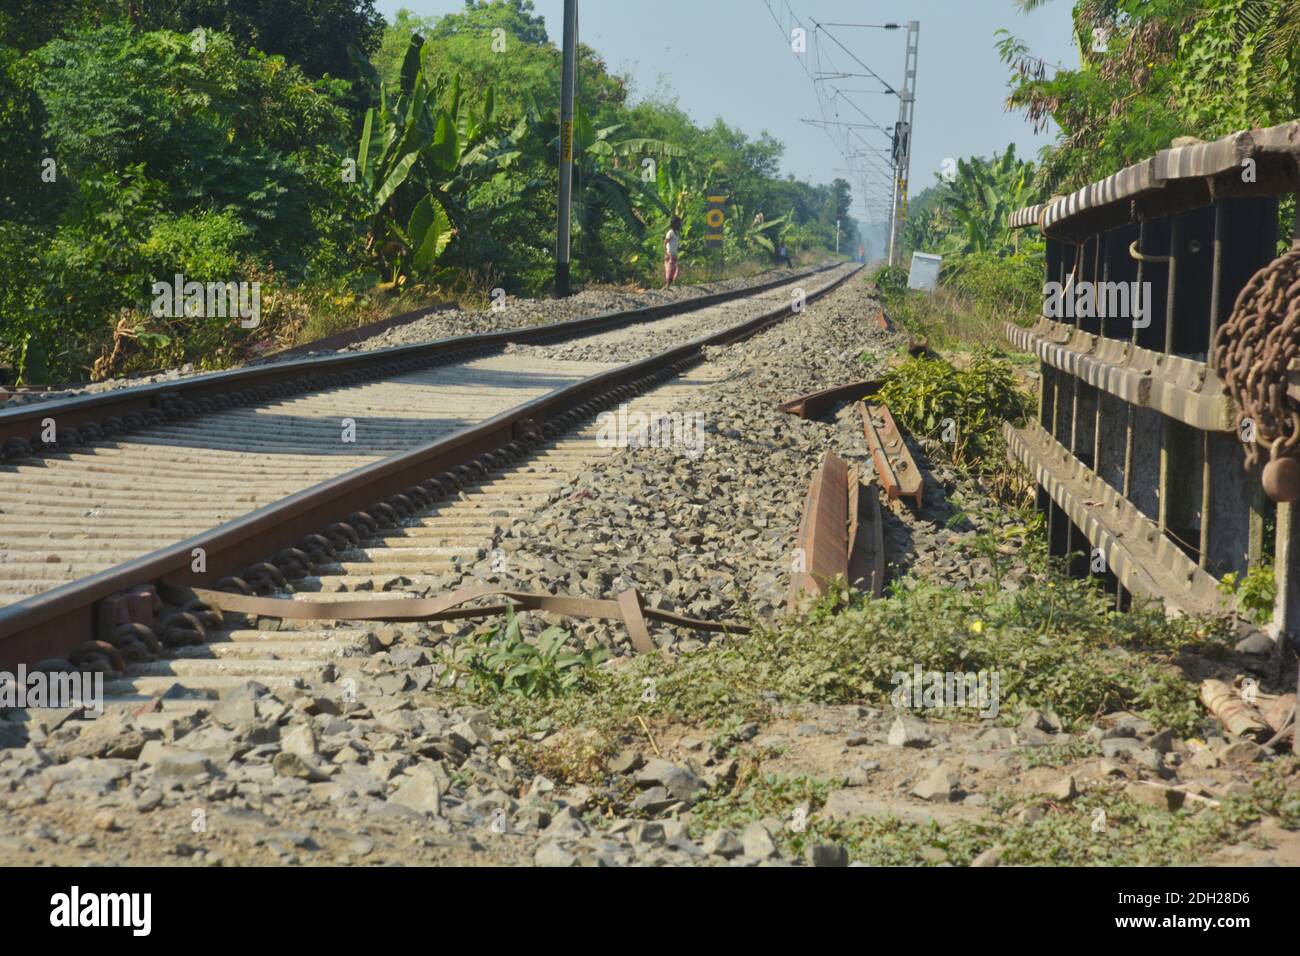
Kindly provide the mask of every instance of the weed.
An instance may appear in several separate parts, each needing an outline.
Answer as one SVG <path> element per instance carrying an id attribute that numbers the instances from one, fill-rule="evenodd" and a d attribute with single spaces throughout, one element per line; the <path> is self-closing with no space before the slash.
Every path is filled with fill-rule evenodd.
<path id="1" fill-rule="evenodd" d="M 1271 621 L 1276 597 L 1276 580 L 1274 566 L 1270 563 L 1251 567 L 1244 577 L 1235 572 L 1226 573 L 1219 583 L 1219 592 L 1228 597 L 1235 595 L 1237 612 L 1254 624 L 1266 624 Z"/>
<path id="2" fill-rule="evenodd" d="M 547 628 L 533 644 L 523 638 L 518 618 L 512 608 L 507 610 L 505 624 L 493 631 L 468 638 L 458 643 L 449 659 L 448 678 L 449 683 L 460 682 L 472 697 L 494 699 L 502 693 L 530 699 L 561 697 L 589 684 L 596 665 L 609 655 L 605 649 L 573 651 L 568 649 L 569 633 L 558 627 Z"/>

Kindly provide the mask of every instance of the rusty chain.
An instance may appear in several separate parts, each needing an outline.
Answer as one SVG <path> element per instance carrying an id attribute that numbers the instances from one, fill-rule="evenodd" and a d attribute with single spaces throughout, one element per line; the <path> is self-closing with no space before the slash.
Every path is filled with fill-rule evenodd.
<path id="1" fill-rule="evenodd" d="M 1255 440 L 1244 442 L 1247 469 L 1255 467 L 1266 452 L 1268 459 L 1263 476 L 1264 489 L 1275 502 L 1300 500 L 1300 411 L 1287 396 L 1288 365 L 1300 355 L 1300 249 L 1292 249 L 1257 272 L 1240 292 L 1230 318 L 1219 329 L 1214 343 L 1213 358 L 1215 368 L 1240 410 L 1238 424 L 1242 431 L 1248 422 L 1253 423 Z"/>

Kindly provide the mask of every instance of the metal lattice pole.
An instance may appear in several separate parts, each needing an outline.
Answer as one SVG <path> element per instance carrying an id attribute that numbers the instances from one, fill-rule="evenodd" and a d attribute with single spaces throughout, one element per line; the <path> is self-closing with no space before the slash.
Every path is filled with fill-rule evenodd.
<path id="1" fill-rule="evenodd" d="M 900 98 L 899 117 L 895 127 L 894 144 L 894 179 L 889 262 L 892 267 L 900 264 L 902 236 L 907 217 L 908 183 L 910 178 L 911 134 L 913 127 L 913 120 L 919 39 L 919 21 L 909 21 L 904 77 Z"/>

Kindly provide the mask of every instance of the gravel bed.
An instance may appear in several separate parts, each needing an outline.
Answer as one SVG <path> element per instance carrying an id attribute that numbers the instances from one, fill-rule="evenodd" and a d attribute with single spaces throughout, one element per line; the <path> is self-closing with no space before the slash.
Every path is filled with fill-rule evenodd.
<path id="1" fill-rule="evenodd" d="M 346 352 L 369 351 L 399 346 L 424 343 L 457 336 L 529 327 L 597 315 L 606 312 L 687 300 L 714 292 L 735 290 L 790 275 L 792 271 L 781 267 L 756 276 L 683 286 L 671 290 L 653 289 L 640 292 L 607 288 L 587 289 L 563 300 L 547 299 L 506 298 L 501 309 L 469 310 L 452 309 L 435 312 L 400 327 L 389 330 L 340 351 Z M 188 363 L 179 368 L 148 375 L 89 384 L 48 392 L 11 394 L 0 402 L 0 409 L 22 406 L 177 380 L 203 373 Z M 247 363 L 251 365 L 275 364 L 313 356 L 336 354 L 335 350 L 325 350 L 285 359 L 266 358 Z"/>
<path id="2" fill-rule="evenodd" d="M 784 606 L 802 504 L 815 466 L 828 449 L 871 476 L 875 472 L 854 406 L 842 406 L 833 422 L 805 421 L 775 410 L 779 402 L 823 388 L 877 376 L 906 340 L 899 333 L 880 330 L 873 318 L 877 304 L 866 281 L 854 278 L 797 317 L 740 344 L 709 350 L 710 361 L 724 376 L 675 411 L 704 421 L 705 449 L 697 458 L 673 448 L 628 448 L 554 493 L 545 508 L 503 530 L 495 546 L 507 555 L 507 572 L 498 573 L 499 559 L 490 556 L 447 581 L 448 587 L 475 580 L 605 597 L 634 586 L 655 606 L 713 620 L 740 620 L 752 613 L 771 617 Z M 912 451 L 925 476 L 925 505 L 920 511 L 883 509 L 886 553 L 892 577 L 909 571 L 963 587 L 988 579 L 992 569 L 981 559 L 967 560 L 955 547 L 987 526 L 987 519 L 965 514 L 964 502 L 979 505 L 980 489 L 927 458 L 923 447 L 913 442 Z M 620 653 L 632 653 L 622 627 L 587 621 L 574 626 L 587 644 L 612 643 Z M 689 651 L 716 637 L 658 627 L 655 633 L 673 649 Z M 1024 568 L 1012 568 L 1004 586 L 1014 587 Z"/>
<path id="3" fill-rule="evenodd" d="M 449 706 L 438 690 L 439 657 L 419 624 L 370 627 L 372 654 L 339 660 L 340 680 L 319 688 L 269 690 L 254 680 L 191 713 L 166 712 L 159 701 L 85 722 L 69 711 L 8 712 L 0 723 L 0 864 L 328 865 L 751 866 L 845 866 L 850 856 L 843 845 L 809 844 L 801 858 L 783 857 L 775 839 L 792 821 L 767 817 L 692 838 L 689 814 L 703 788 L 722 793 L 738 781 L 739 758 L 708 743 L 708 728 L 657 727 L 652 739 L 626 737 L 596 786 L 562 786 L 527 769 L 525 755 L 572 742 L 581 727 L 534 731 L 496 728 L 484 710 Z M 628 449 L 574 482 L 534 515 L 503 532 L 513 574 L 529 585 L 596 595 L 638 585 L 652 602 L 719 619 L 775 611 L 784 593 L 799 510 L 814 465 L 826 447 L 865 467 L 870 459 L 850 408 L 828 422 L 806 422 L 774 411 L 776 401 L 878 372 L 902 339 L 875 327 L 868 286 L 854 279 L 797 318 L 711 356 L 727 377 L 690 403 L 707 421 L 707 450 L 694 460 L 667 449 Z M 1196 794 L 1215 799 L 1247 789 L 1243 770 L 1263 760 L 1255 743 L 1211 736 L 1194 749 L 1131 713 L 1106 714 L 1084 734 L 1066 733 L 1053 715 L 1030 710 L 1018 727 L 967 725 L 864 707 L 809 705 L 764 725 L 748 724 L 737 733 L 769 772 L 838 781 L 819 813 L 834 820 L 889 816 L 948 825 L 988 814 L 991 794 L 1019 794 L 1023 825 L 1062 808 L 1080 792 L 1119 786 L 1134 800 L 1173 809 L 1179 772 L 1196 781 Z M 927 506 L 916 514 L 887 512 L 887 552 L 897 574 L 905 569 L 961 586 L 987 573 L 953 548 L 988 518 L 961 520 L 955 509 L 968 498 L 974 514 L 980 491 L 922 458 Z M 1222 851 L 1219 862 L 1275 862 L 1244 845 Z M 948 859 L 938 844 L 922 848 L 916 863 L 942 864 Z M 670 635 L 670 651 L 699 647 L 699 635 Z M 1064 754 L 1037 767 L 1024 754 L 1038 747 Z M 1294 859 L 1296 840 L 1274 827 L 1269 839 L 1292 842 L 1277 858 Z M 991 845 L 972 864 L 996 867 L 1001 849 Z"/>

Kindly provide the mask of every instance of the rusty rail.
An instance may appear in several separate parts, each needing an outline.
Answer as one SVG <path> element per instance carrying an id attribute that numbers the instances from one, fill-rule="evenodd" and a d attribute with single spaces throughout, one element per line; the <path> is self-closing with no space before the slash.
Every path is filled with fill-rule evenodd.
<path id="1" fill-rule="evenodd" d="M 1257 370 L 1237 367 L 1250 350 L 1224 351 L 1224 334 L 1242 328 L 1240 293 L 1276 265 L 1279 196 L 1300 190 L 1300 122 L 1170 149 L 1067 196 L 1016 212 L 1008 220 L 1012 228 L 1039 227 L 1046 239 L 1046 275 L 1054 294 L 1076 295 L 1089 282 L 1102 308 L 1084 307 L 1067 316 L 1045 295 L 1044 315 L 1029 329 L 1007 322 L 1006 338 L 1039 359 L 1040 382 L 1037 420 L 1023 429 L 1006 428 L 1010 456 L 1036 476 L 1039 508 L 1046 513 L 1053 554 L 1081 554 L 1075 573 L 1088 573 L 1098 556 L 1104 557 L 1106 582 L 1123 608 L 1137 595 L 1189 613 L 1225 610 L 1218 584 L 1229 573 L 1241 574 L 1268 561 L 1265 527 L 1277 527 L 1271 547 L 1278 594 L 1273 620 L 1275 634 L 1300 643 L 1300 527 L 1293 502 L 1268 500 L 1261 485 L 1261 467 L 1244 467 L 1267 450 L 1247 445 L 1253 433 L 1227 384 Z M 1294 361 L 1277 385 L 1300 410 L 1300 367 Z M 1131 308 L 1133 292 L 1141 295 L 1146 309 Z"/>
<path id="2" fill-rule="evenodd" d="M 831 409 L 841 404 L 875 394 L 878 390 L 880 384 L 872 379 L 828 388 L 792 399 L 777 406 L 778 410 L 808 420 L 819 418 Z"/>
<path id="3" fill-rule="evenodd" d="M 923 499 L 923 478 L 912 457 L 887 405 L 861 402 L 859 408 L 865 435 L 875 466 L 877 478 L 891 503 L 907 497 L 913 498 L 916 508 L 921 508 Z"/>
<path id="4" fill-rule="evenodd" d="M 851 469 L 842 459 L 828 451 L 815 473 L 806 496 L 796 543 L 795 561 L 787 599 L 787 610 L 794 615 L 800 612 L 812 601 L 827 594 L 836 580 L 878 598 L 882 591 L 884 579 L 883 528 L 875 483 L 863 486 L 856 468 Z"/>

